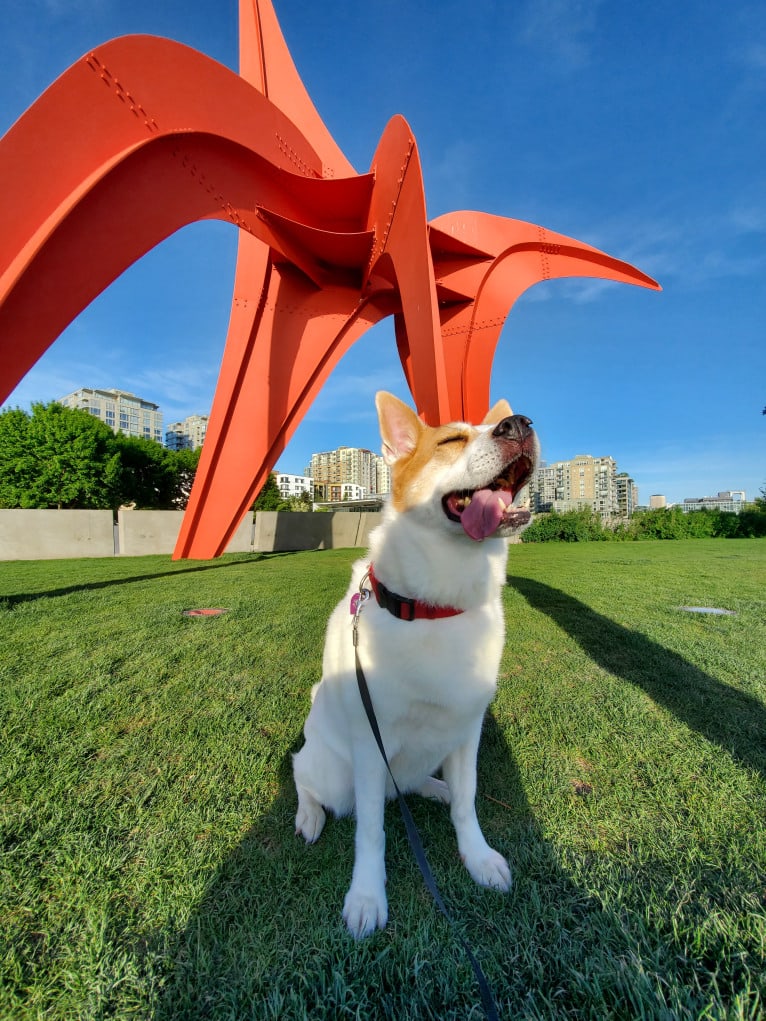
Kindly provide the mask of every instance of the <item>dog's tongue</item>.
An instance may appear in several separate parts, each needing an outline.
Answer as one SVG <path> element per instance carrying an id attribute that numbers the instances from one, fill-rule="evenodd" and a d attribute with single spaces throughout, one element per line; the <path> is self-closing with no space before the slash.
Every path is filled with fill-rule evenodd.
<path id="1" fill-rule="evenodd" d="M 461 517 L 461 523 L 467 535 L 474 540 L 481 540 L 493 534 L 499 527 L 507 507 L 513 501 L 513 495 L 510 491 L 482 489 L 474 492 L 470 503 L 463 511 Z"/>

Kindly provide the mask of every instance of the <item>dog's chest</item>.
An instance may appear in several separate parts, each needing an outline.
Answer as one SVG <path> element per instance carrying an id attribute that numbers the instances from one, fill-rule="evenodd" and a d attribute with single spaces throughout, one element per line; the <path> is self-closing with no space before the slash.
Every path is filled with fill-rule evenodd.
<path id="1" fill-rule="evenodd" d="M 481 664 L 468 658 L 439 661 L 438 668 L 422 660 L 408 663 L 396 656 L 374 670 L 371 692 L 384 742 L 389 751 L 395 776 L 404 789 L 416 789 L 453 751 L 466 743 L 495 693 L 496 671 L 490 663 Z"/>
<path id="2" fill-rule="evenodd" d="M 480 613 L 475 612 L 445 621 L 428 621 L 415 623 L 387 620 L 381 610 L 374 615 L 361 646 L 361 653 L 370 670 L 369 682 L 385 712 L 406 726 L 409 720 L 416 729 L 460 727 L 465 719 L 471 719 L 483 711 L 494 693 L 503 640 L 501 619 L 488 607 Z"/>

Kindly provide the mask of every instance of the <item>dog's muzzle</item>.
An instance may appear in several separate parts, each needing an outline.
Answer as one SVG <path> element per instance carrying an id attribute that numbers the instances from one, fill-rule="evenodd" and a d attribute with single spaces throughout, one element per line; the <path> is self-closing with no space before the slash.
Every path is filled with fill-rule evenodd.
<path id="1" fill-rule="evenodd" d="M 466 534 L 474 540 L 481 540 L 496 534 L 507 534 L 528 524 L 531 516 L 528 510 L 513 506 L 514 498 L 528 482 L 534 469 L 537 455 L 537 439 L 531 427 L 532 421 L 524 415 L 513 415 L 505 418 L 495 425 L 491 435 L 501 454 L 503 466 L 497 476 L 478 488 L 453 491 L 447 494 L 442 501 L 445 514 L 452 520 L 461 524 Z"/>

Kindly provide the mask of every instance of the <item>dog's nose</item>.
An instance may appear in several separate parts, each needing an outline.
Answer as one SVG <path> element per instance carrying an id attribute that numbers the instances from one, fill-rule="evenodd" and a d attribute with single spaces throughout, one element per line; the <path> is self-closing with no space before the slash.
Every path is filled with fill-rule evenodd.
<path id="1" fill-rule="evenodd" d="M 523 440 L 530 434 L 531 430 L 532 421 L 524 415 L 514 415 L 505 418 L 499 422 L 493 431 L 493 436 L 499 438 Z"/>

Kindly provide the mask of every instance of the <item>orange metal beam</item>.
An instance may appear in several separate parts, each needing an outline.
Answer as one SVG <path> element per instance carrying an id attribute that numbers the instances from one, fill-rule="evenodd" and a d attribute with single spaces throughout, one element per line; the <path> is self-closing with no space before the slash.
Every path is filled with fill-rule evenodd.
<path id="1" fill-rule="evenodd" d="M 406 121 L 397 115 L 386 126 L 368 174 L 357 174 L 325 127 L 297 73 L 269 0 L 240 0 L 240 74 L 234 73 L 186 46 L 149 36 L 121 37 L 90 52 L 59 78 L 0 140 L 0 195 L 25 198 L 0 203 L 0 402 L 78 313 L 131 264 L 184 224 L 213 217 L 231 223 L 240 233 L 234 295 L 227 339 L 203 452 L 174 556 L 207 558 L 221 554 L 296 427 L 338 361 L 364 331 L 384 317 L 394 314 L 399 355 L 416 405 L 427 422 L 481 418 L 488 407 L 491 364 L 503 324 L 517 296 L 537 281 L 567 276 L 593 276 L 658 289 L 647 275 L 589 246 L 534 225 L 477 212 L 452 213 L 428 224 L 417 144 Z M 56 166 L 56 175 L 32 172 L 43 163 Z"/>

